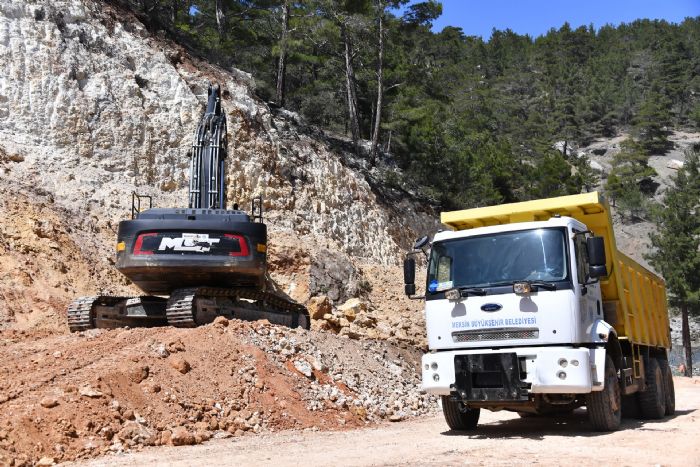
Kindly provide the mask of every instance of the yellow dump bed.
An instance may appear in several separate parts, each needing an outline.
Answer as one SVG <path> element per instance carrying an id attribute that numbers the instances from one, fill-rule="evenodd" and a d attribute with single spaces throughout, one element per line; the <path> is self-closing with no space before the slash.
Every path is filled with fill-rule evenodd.
<path id="1" fill-rule="evenodd" d="M 609 276 L 601 280 L 601 287 L 605 308 L 605 319 L 616 328 L 619 337 L 628 339 L 635 344 L 669 348 L 669 324 L 664 280 L 617 250 L 609 207 L 603 196 L 596 192 L 582 194 L 442 213 L 441 222 L 455 230 L 461 230 L 493 225 L 546 220 L 557 214 L 574 218 L 583 223 L 598 236 L 604 237 L 606 248 L 606 260 Z"/>

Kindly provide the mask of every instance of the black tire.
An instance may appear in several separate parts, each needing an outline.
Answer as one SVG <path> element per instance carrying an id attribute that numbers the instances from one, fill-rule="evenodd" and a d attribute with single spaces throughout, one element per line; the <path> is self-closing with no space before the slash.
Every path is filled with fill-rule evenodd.
<path id="1" fill-rule="evenodd" d="M 607 356 L 605 363 L 605 375 L 604 388 L 602 391 L 592 392 L 587 396 L 587 408 L 589 419 L 591 423 L 596 431 L 615 431 L 620 428 L 622 411 L 622 400 L 620 387 L 616 369 L 610 356 Z"/>
<path id="2" fill-rule="evenodd" d="M 661 368 L 664 384 L 665 406 L 665 415 L 675 415 L 675 391 L 673 378 L 671 370 L 667 360 L 660 359 L 658 361 Z"/>
<path id="3" fill-rule="evenodd" d="M 646 362 L 645 374 L 646 386 L 646 390 L 639 393 L 639 398 L 640 410 L 643 418 L 650 419 L 661 419 L 665 415 L 666 409 L 666 398 L 664 392 L 664 381 L 662 371 L 658 361 L 654 358 L 649 358 Z"/>
<path id="4" fill-rule="evenodd" d="M 459 431 L 474 430 L 477 426 L 480 414 L 480 409 L 472 409 L 465 407 L 463 403 L 451 400 L 450 396 L 441 396 L 443 415 L 450 429 Z"/>

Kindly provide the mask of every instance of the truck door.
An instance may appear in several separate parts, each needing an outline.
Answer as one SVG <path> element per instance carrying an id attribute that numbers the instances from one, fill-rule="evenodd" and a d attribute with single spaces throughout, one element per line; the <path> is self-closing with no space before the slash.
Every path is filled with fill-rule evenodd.
<path id="1" fill-rule="evenodd" d="M 582 232 L 575 231 L 574 244 L 575 248 L 577 287 L 577 294 L 579 298 L 579 327 L 577 335 L 579 336 L 579 343 L 588 334 L 587 331 L 592 325 L 596 319 L 602 316 L 602 306 L 600 290 L 600 286 L 598 282 L 592 283 L 589 277 L 589 271 L 588 256 L 586 240 L 589 234 L 585 234 Z"/>

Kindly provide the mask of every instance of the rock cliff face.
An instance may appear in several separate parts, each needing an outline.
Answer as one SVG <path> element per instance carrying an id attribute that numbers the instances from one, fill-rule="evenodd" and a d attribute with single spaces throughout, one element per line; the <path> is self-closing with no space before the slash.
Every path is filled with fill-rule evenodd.
<path id="1" fill-rule="evenodd" d="M 205 104 L 208 81 L 221 83 L 229 124 L 229 139 L 233 152 L 228 165 L 229 199 L 247 209 L 253 196 L 263 194 L 271 236 L 273 273 L 294 297 L 302 300 L 331 289 L 340 301 L 354 294 L 342 285 L 361 283 L 363 263 L 393 268 L 399 262 L 400 254 L 419 233 L 435 228 L 434 215 L 417 210 L 411 200 L 377 191 L 373 178 L 378 172 L 362 169 L 362 163 L 336 149 L 320 132 L 302 130 L 291 113 L 273 112 L 254 95 L 252 78 L 241 71 L 218 68 L 189 56 L 181 47 L 151 34 L 133 15 L 103 2 L 86 0 L 34 1 L 0 0 L 0 135 L 1 194 L 6 202 L 40 204 L 37 213 L 55 214 L 55 230 L 66 238 L 54 251 L 71 268 L 80 263 L 96 272 L 88 279 L 70 278 L 58 269 L 44 291 L 61 308 L 74 292 L 119 291 L 129 287 L 110 273 L 117 221 L 129 217 L 132 191 L 153 196 L 157 206 L 182 206 L 186 199 L 188 152 L 193 130 Z M 24 247 L 36 239 L 15 235 L 13 242 L 0 241 L 0 256 L 26 266 L 29 274 L 40 272 L 34 253 Z M 0 221 L 0 236 L 7 238 L 16 223 L 31 222 L 34 211 L 18 208 Z M 13 268 L 7 268 L 0 280 L 0 290 L 12 291 Z M 0 306 L 0 315 L 13 317 L 6 304 Z M 291 262 L 294 254 L 303 259 L 303 267 Z M 62 280 L 71 284 L 70 288 L 55 286 Z M 274 248 L 275 239 L 281 239 L 281 248 Z"/>

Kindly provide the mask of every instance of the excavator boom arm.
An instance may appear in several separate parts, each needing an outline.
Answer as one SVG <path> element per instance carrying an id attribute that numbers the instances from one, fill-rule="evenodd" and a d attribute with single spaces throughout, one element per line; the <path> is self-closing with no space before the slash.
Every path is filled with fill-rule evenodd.
<path id="1" fill-rule="evenodd" d="M 189 208 L 216 209 L 226 209 L 225 161 L 227 156 L 227 137 L 226 116 L 222 109 L 219 85 L 210 85 L 208 91 L 208 101 L 206 110 L 194 134 L 190 167 Z"/>

